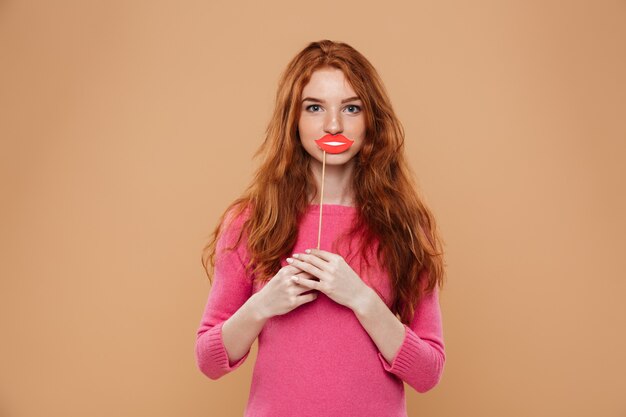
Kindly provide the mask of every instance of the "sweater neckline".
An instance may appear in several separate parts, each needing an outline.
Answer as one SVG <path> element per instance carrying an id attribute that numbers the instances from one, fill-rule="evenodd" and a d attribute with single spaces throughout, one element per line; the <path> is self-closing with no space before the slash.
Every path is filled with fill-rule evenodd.
<path id="1" fill-rule="evenodd" d="M 337 215 L 346 214 L 354 214 L 357 210 L 357 206 L 348 206 L 336 204 L 331 204 L 323 203 L 322 215 L 330 214 L 329 215 L 339 214 Z M 320 210 L 320 204 L 308 204 L 309 213 L 313 214 L 314 213 L 319 214 Z"/>

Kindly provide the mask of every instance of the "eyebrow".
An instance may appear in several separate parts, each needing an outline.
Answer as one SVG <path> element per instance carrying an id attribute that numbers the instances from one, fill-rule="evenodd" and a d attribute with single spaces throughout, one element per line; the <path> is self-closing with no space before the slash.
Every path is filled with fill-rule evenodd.
<path id="1" fill-rule="evenodd" d="M 302 101 L 303 102 L 305 101 L 309 101 L 323 103 L 326 101 L 317 98 L 309 97 L 305 97 Z M 352 96 L 354 97 L 347 98 L 341 101 L 342 104 L 348 102 L 352 101 L 361 100 L 358 96 Z"/>

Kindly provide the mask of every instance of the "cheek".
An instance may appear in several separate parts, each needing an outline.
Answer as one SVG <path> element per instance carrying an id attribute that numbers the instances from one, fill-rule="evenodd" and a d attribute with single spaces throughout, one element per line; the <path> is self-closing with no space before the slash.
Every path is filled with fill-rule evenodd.
<path id="1" fill-rule="evenodd" d="M 315 137 L 315 131 L 305 122 L 300 122 L 298 126 L 298 133 L 299 141 L 302 147 L 309 153 L 315 149 L 317 145 L 313 141 L 318 138 Z"/>
<path id="2" fill-rule="evenodd" d="M 312 122 L 309 118 L 305 117 L 300 117 L 298 124 L 299 131 L 306 136 L 313 128 L 314 127 Z"/>
<path id="3" fill-rule="evenodd" d="M 344 122 L 344 131 L 349 134 L 355 139 L 362 139 L 365 135 L 365 131 L 366 129 L 364 121 L 360 118 L 354 118 L 348 119 Z"/>
<path id="4" fill-rule="evenodd" d="M 304 148 L 310 151 L 317 149 L 317 145 L 314 141 L 318 139 L 319 133 L 318 129 L 312 128 L 305 124 L 300 126 L 299 133 L 299 138 L 300 142 Z"/>

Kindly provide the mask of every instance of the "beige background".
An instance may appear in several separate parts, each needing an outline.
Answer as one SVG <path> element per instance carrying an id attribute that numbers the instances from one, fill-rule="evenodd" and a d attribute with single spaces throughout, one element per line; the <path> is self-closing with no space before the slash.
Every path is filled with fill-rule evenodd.
<path id="1" fill-rule="evenodd" d="M 407 151 L 425 198 L 435 212 L 447 245 L 448 281 L 441 298 L 448 361 L 440 386 L 423 395 L 406 388 L 409 416 L 626 416 L 625 386 L 626 364 L 625 196 L 626 82 L 626 1 L 621 1 L 335 2 L 295 2 L 139 1 L 6 1 L 0 1 L 0 168 L 2 189 L 0 287 L 0 416 L 35 416 L 241 416 L 247 399 L 257 345 L 242 368 L 213 382 L 197 370 L 194 355 L 195 334 L 210 287 L 200 264 L 200 251 L 222 210 L 246 187 L 255 166 L 252 159 L 270 115 L 277 79 L 289 59 L 310 41 L 326 38 L 348 42 L 367 56 L 382 75 L 407 134 Z"/>

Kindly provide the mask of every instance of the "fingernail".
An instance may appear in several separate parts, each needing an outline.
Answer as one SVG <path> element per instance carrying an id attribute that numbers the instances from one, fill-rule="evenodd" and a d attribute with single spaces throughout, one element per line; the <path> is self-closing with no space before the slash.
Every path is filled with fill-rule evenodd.
<path id="1" fill-rule="evenodd" d="M 296 253 L 292 255 L 294 258 L 298 258 L 299 256 L 300 255 Z"/>
<path id="2" fill-rule="evenodd" d="M 308 255 L 311 251 L 310 249 L 306 249 L 305 251 Z"/>
<path id="3" fill-rule="evenodd" d="M 293 261 L 293 259 L 292 258 L 288 258 L 285 260 L 289 263 L 292 263 Z"/>

